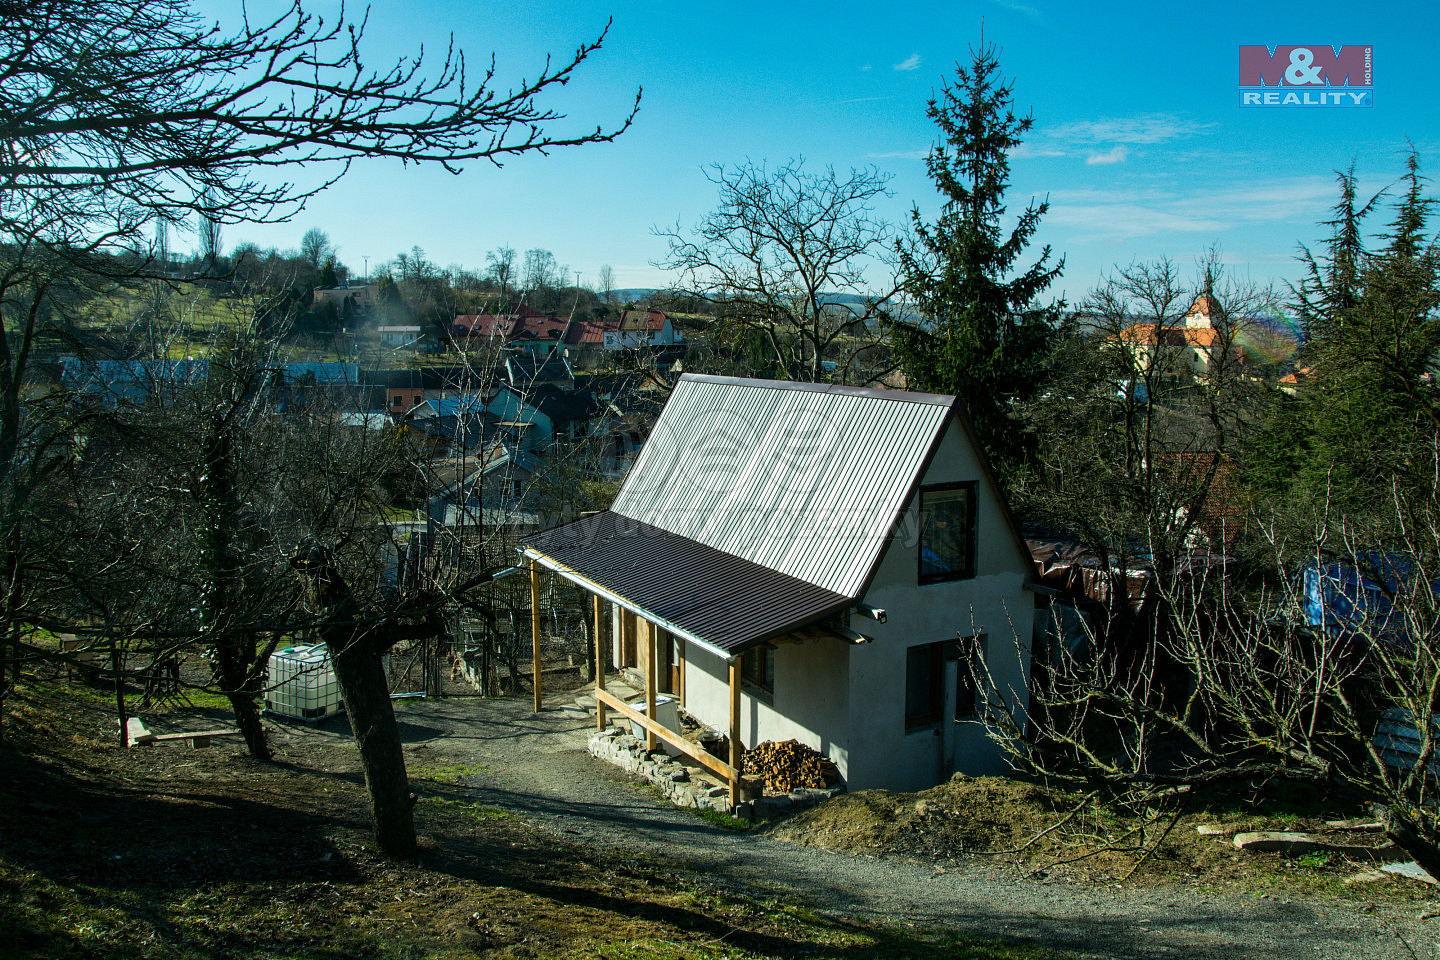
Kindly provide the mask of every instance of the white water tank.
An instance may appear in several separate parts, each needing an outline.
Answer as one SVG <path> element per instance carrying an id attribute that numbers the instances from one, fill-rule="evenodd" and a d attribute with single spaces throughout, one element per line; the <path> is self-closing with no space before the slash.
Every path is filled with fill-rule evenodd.
<path id="1" fill-rule="evenodd" d="M 316 645 L 291 647 L 276 651 L 270 656 L 266 704 L 267 711 L 278 715 L 313 721 L 338 713 L 343 708 L 339 688 L 325 643 Z"/>

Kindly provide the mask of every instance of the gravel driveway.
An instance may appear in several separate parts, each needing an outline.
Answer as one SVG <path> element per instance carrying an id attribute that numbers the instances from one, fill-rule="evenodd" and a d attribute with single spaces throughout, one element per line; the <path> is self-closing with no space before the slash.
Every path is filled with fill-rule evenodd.
<path id="1" fill-rule="evenodd" d="M 591 717 L 558 695 L 542 714 L 532 714 L 529 701 L 470 698 L 397 701 L 397 712 L 416 761 L 475 764 L 482 769 L 464 780 L 480 802 L 514 812 L 542 828 L 637 858 L 659 858 L 710 881 L 756 892 L 795 895 L 827 913 L 880 917 L 892 922 L 939 923 L 988 937 L 1031 941 L 1095 957 L 1148 957 L 1171 954 L 1189 957 L 1440 958 L 1440 919 L 1419 921 L 1419 908 L 1378 905 L 1367 913 L 1363 905 L 1208 895 L 1189 888 L 1107 889 L 1023 878 L 1001 866 L 971 862 L 943 872 L 932 866 L 793 846 L 757 834 L 728 832 L 665 803 L 620 770 L 592 758 L 584 748 Z"/>

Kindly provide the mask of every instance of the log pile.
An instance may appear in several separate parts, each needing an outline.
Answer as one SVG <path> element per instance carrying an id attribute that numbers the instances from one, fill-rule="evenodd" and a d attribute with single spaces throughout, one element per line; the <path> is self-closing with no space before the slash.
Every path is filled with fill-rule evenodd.
<path id="1" fill-rule="evenodd" d="M 793 740 L 781 742 L 766 741 L 745 752 L 742 759 L 742 774 L 747 778 L 762 781 L 767 789 L 780 793 L 787 793 L 800 788 L 823 788 L 839 782 L 839 775 L 834 763 L 814 750 Z"/>

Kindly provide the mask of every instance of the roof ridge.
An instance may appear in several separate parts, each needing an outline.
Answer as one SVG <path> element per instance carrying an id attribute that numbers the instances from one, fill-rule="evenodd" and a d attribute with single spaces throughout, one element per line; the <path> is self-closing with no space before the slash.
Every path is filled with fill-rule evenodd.
<path id="1" fill-rule="evenodd" d="M 800 381 L 784 381 L 730 377 L 717 375 L 685 372 L 680 379 L 693 382 L 770 389 L 869 397 L 895 402 L 904 402 L 926 404 L 938 406 L 954 406 L 956 396 L 895 389 Z"/>

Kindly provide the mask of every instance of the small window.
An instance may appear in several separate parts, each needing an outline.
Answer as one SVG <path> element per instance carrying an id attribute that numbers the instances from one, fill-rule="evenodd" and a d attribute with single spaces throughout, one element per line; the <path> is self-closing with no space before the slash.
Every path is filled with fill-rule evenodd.
<path id="1" fill-rule="evenodd" d="M 746 684 L 767 693 L 774 693 L 774 668 L 775 648 L 767 643 L 746 651 L 742 657 L 742 681 Z"/>
<path id="2" fill-rule="evenodd" d="M 932 643 L 910 647 L 907 652 L 906 667 L 905 721 L 907 730 L 932 727 L 939 722 L 942 710 L 942 689 L 941 685 L 944 669 L 943 654 L 945 643 Z"/>
<path id="3" fill-rule="evenodd" d="M 922 488 L 920 496 L 919 536 L 919 584 L 925 584 L 966 579 L 975 577 L 976 538 L 975 533 L 975 511 L 976 489 L 973 481 Z"/>
<path id="4" fill-rule="evenodd" d="M 959 721 L 973 718 L 976 714 L 978 687 L 977 681 L 985 678 L 987 667 L 985 660 L 987 653 L 986 637 L 982 635 L 973 637 L 963 637 L 954 643 L 955 657 L 957 661 L 955 698 L 954 702 L 953 719 Z"/>

